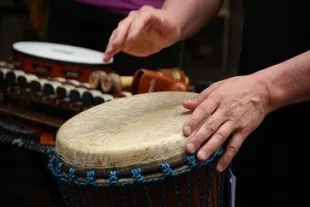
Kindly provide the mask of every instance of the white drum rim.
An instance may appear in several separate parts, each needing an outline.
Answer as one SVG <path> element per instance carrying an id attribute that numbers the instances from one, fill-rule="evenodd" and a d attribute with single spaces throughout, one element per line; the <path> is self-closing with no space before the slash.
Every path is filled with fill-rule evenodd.
<path id="1" fill-rule="evenodd" d="M 114 59 L 113 58 L 108 62 L 103 62 L 104 53 L 99 51 L 87 48 L 71 45 L 49 42 L 24 41 L 20 41 L 13 44 L 13 51 L 30 57 L 57 62 L 65 63 L 70 64 L 84 65 L 93 66 L 105 66 L 113 63 Z M 37 49 L 41 48 L 41 52 L 36 51 L 34 52 L 25 47 L 33 47 Z M 76 53 L 75 52 L 76 56 L 72 56 L 73 51 L 81 53 Z M 90 55 L 87 57 L 83 56 L 83 53 Z M 54 56 L 54 57 L 50 54 L 58 54 Z M 71 59 L 67 57 L 75 57 Z M 46 50 L 43 53 L 42 50 Z M 50 49 L 53 48 L 53 51 Z"/>

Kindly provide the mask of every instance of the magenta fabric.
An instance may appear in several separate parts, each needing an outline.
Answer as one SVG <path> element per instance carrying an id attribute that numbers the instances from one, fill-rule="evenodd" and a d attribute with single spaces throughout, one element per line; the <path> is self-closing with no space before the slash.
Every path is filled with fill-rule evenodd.
<path id="1" fill-rule="evenodd" d="M 111 11 L 127 15 L 130 11 L 140 9 L 142 6 L 147 5 L 152 6 L 156 8 L 161 8 L 164 2 L 164 0 L 74 0 L 81 3 L 84 3 L 96 6 L 101 7 L 110 11 Z"/>

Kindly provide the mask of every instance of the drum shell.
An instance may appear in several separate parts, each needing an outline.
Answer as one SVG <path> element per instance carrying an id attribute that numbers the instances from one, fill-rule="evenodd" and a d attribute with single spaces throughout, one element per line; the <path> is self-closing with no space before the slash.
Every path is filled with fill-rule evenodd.
<path id="1" fill-rule="evenodd" d="M 58 183 L 67 206 L 87 206 L 91 207 L 108 206 L 115 206 L 119 207 L 126 206 L 151 206 L 155 207 L 170 206 L 203 206 L 216 207 L 223 203 L 224 193 L 223 184 L 225 180 L 223 174 L 218 174 L 215 169 L 215 165 L 211 163 L 210 164 L 200 168 L 195 168 L 184 174 L 176 176 L 168 176 L 163 180 L 159 180 L 148 183 L 136 183 L 123 186 L 112 186 L 78 185 L 73 183 L 65 183 L 62 179 L 58 180 Z"/>
<path id="2" fill-rule="evenodd" d="M 210 201 L 216 203 L 221 200 L 215 195 L 219 194 L 217 188 L 218 182 L 216 178 L 215 169 L 216 158 L 223 150 L 219 151 L 206 162 L 199 162 L 195 155 L 189 155 L 183 150 L 186 140 L 180 128 L 190 113 L 180 105 L 181 101 L 194 97 L 197 93 L 185 92 L 163 92 L 157 93 L 141 94 L 127 98 L 118 99 L 89 109 L 71 119 L 61 127 L 56 136 L 55 158 L 57 161 L 51 162 L 52 173 L 59 181 L 60 186 L 63 190 L 64 200 L 69 201 L 68 206 L 112 206 L 198 206 L 208 206 L 205 201 L 209 191 L 211 195 Z M 191 193 L 190 203 L 187 203 L 187 193 Z M 113 198 L 115 199 L 117 205 L 113 205 Z M 108 202 L 103 204 L 101 200 Z M 207 172 L 212 172 L 210 176 Z"/>

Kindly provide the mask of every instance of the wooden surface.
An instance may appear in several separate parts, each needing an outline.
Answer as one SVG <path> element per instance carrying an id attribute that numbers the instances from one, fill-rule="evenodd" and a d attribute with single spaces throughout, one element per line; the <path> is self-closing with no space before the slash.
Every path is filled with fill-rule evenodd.
<path id="1" fill-rule="evenodd" d="M 75 166 L 89 168 L 97 168 L 103 170 L 111 168 L 120 169 L 132 168 L 137 166 L 141 167 L 159 163 L 164 161 L 171 162 L 182 159 L 185 155 L 184 144 L 187 141 L 182 132 L 182 125 L 190 113 L 185 108 L 181 106 L 180 101 L 192 98 L 196 94 L 189 92 L 158 92 L 154 93 L 142 94 L 120 99 L 102 104 L 87 110 L 70 119 L 62 125 L 57 134 L 56 141 L 56 151 L 65 162 Z"/>
<path id="2" fill-rule="evenodd" d="M 64 123 L 64 120 L 58 119 L 51 116 L 46 115 L 42 114 L 32 111 L 27 110 L 23 108 L 16 106 L 0 104 L 0 113 L 13 116 L 22 118 L 28 120 L 38 123 L 42 124 L 43 123 L 48 126 L 50 126 L 58 128 Z"/>

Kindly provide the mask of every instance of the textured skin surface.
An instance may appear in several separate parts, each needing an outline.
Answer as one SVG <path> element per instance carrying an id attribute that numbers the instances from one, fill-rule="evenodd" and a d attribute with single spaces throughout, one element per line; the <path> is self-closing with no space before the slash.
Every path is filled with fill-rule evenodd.
<path id="1" fill-rule="evenodd" d="M 120 99 L 102 104 L 92 108 L 77 115 L 62 125 L 57 134 L 56 143 L 56 152 L 67 163 L 78 167 L 95 168 L 103 170 L 111 168 L 118 169 L 147 166 L 164 162 L 171 162 L 181 160 L 185 155 L 184 144 L 186 140 L 182 132 L 182 125 L 190 113 L 186 109 L 181 106 L 180 101 L 191 98 L 196 95 L 195 93 L 185 92 L 155 92 L 157 93 L 142 94 Z"/>

